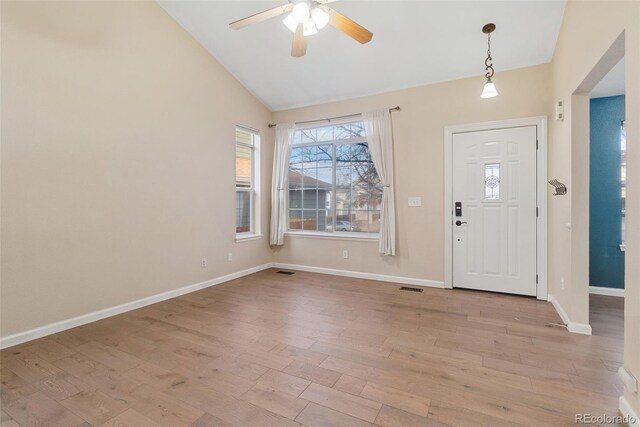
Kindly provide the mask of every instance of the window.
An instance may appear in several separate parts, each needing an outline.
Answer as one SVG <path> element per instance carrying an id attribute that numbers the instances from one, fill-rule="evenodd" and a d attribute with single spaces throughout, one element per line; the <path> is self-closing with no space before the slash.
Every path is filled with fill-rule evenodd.
<path id="1" fill-rule="evenodd" d="M 257 216 L 256 212 L 258 204 L 257 201 L 257 178 L 259 175 L 259 165 L 257 153 L 259 146 L 259 134 L 255 131 L 241 127 L 236 127 L 235 140 L 236 202 L 236 234 L 250 234 L 257 233 L 256 227 L 258 221 L 256 221 Z"/>
<path id="2" fill-rule="evenodd" d="M 500 163 L 492 163 L 490 164 L 485 164 L 485 200 L 500 200 Z"/>
<path id="3" fill-rule="evenodd" d="M 288 174 L 289 188 L 289 230 L 296 231 L 360 233 L 377 233 L 379 229 L 382 188 L 370 155 L 362 122 L 342 124 L 296 130 L 293 135 Z"/>
<path id="4" fill-rule="evenodd" d="M 621 121 L 621 136 L 620 140 L 621 156 L 620 170 L 621 188 L 621 248 L 624 248 L 626 239 L 626 121 Z"/>

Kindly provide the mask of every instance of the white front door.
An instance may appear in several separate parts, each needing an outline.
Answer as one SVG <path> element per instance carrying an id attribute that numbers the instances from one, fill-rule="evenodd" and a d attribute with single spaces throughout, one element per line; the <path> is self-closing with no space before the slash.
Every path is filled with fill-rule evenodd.
<path id="1" fill-rule="evenodd" d="M 537 255 L 536 165 L 536 126 L 523 127 L 453 134 L 453 179 L 452 183 L 453 217 L 453 286 L 457 287 L 535 296 L 537 291 L 536 276 Z"/>

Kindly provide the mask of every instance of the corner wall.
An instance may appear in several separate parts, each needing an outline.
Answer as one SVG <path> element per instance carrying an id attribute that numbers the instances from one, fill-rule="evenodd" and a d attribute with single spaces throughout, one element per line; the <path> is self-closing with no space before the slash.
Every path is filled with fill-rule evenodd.
<path id="1" fill-rule="evenodd" d="M 1 331 L 3 337 L 251 268 L 272 261 L 267 239 L 235 244 L 234 135 L 236 123 L 262 131 L 262 229 L 266 233 L 272 156 L 272 133 L 267 127 L 272 114 L 181 27 L 154 2 L 20 2 L 1 1 L 2 96 L 1 187 L 2 194 Z M 208 268 L 201 268 L 201 257 L 208 258 Z M 234 252 L 234 262 L 227 262 L 227 252 Z"/>
<path id="2" fill-rule="evenodd" d="M 588 265 L 588 251 L 584 251 L 583 242 L 588 233 L 576 234 L 577 220 L 584 216 L 583 202 L 588 199 L 588 170 L 586 180 L 571 180 L 576 172 L 588 167 L 588 134 L 583 131 L 586 123 L 580 123 L 574 118 L 584 116 L 584 94 L 579 93 L 580 86 L 623 32 L 625 41 L 627 141 L 628 146 L 627 205 L 627 229 L 632 230 L 627 237 L 626 259 L 636 261 L 640 256 L 640 185 L 640 75 L 640 3 L 633 1 L 568 1 L 551 69 L 553 102 L 563 100 L 565 104 L 565 122 L 550 122 L 549 176 L 567 183 L 569 190 L 568 197 L 550 197 L 549 234 L 550 238 L 549 255 L 550 264 L 549 285 L 550 292 L 560 302 L 574 322 L 588 323 L 588 281 L 583 267 Z M 624 367 L 636 377 L 640 379 L 640 262 L 627 262 L 625 276 L 625 348 Z M 624 396 L 638 415 L 640 412 L 640 397 L 627 391 Z M 585 109 L 588 114 L 588 98 Z"/>

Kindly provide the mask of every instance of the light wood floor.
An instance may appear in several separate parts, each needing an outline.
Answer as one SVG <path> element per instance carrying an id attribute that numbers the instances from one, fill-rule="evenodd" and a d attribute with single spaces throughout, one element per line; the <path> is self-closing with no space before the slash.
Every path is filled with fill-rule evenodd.
<path id="1" fill-rule="evenodd" d="M 1 351 L 1 425 L 191 426 L 432 426 L 574 425 L 574 413 L 617 414 L 617 398 L 623 393 L 616 372 L 622 361 L 622 339 L 614 320 L 619 317 L 611 301 L 591 299 L 597 313 L 595 336 L 579 336 L 547 323 L 561 321 L 550 304 L 527 298 L 461 290 L 425 289 L 423 293 L 404 292 L 392 284 L 300 272 L 288 277 L 270 270 Z"/>
<path id="2" fill-rule="evenodd" d="M 624 298 L 608 296 L 594 295 L 590 295 L 590 323 L 593 329 L 592 333 L 595 335 L 607 336 L 619 339 L 622 346 L 624 334 Z"/>

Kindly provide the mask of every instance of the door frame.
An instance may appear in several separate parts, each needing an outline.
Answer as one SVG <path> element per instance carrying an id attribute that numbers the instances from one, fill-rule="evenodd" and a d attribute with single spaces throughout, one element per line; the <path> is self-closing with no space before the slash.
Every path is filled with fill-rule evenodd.
<path id="1" fill-rule="evenodd" d="M 445 272 L 444 288 L 453 289 L 453 222 L 454 218 L 452 194 L 453 186 L 453 138 L 455 134 L 482 131 L 506 129 L 520 127 L 536 126 L 538 148 L 536 152 L 536 169 L 537 173 L 536 188 L 536 195 L 538 211 L 536 237 L 537 246 L 536 250 L 537 258 L 536 268 L 538 279 L 536 297 L 541 300 L 547 300 L 548 293 L 547 274 L 548 265 L 547 253 L 548 249 L 547 218 L 547 149 L 548 141 L 546 116 L 532 117 L 468 124 L 445 126 L 444 131 L 444 181 L 445 185 L 444 206 L 444 250 Z"/>

